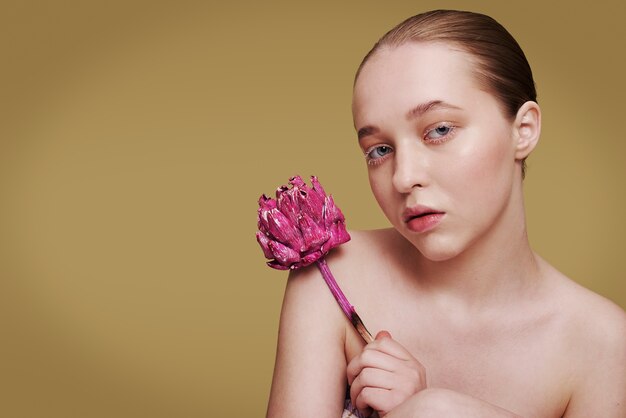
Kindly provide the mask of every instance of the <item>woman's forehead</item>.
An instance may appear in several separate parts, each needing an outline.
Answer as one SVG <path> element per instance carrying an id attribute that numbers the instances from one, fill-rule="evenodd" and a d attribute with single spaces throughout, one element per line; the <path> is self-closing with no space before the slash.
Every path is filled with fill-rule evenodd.
<path id="1" fill-rule="evenodd" d="M 371 107 L 381 108 L 391 107 L 409 108 L 418 103 L 440 100 L 451 103 L 475 100 L 471 95 L 483 93 L 475 77 L 475 65 L 470 55 L 446 43 L 437 43 L 433 42 L 423 43 L 410 42 L 396 47 L 386 47 L 374 53 L 363 67 L 355 83 L 353 102 L 354 113 L 368 112 Z"/>

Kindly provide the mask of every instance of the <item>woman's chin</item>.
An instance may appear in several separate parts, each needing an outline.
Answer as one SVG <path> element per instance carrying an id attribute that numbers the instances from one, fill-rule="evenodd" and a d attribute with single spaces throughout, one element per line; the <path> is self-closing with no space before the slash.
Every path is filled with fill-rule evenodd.
<path id="1" fill-rule="evenodd" d="M 450 242 L 450 240 L 443 239 L 443 237 L 438 238 L 434 237 L 425 237 L 417 236 L 419 237 L 412 236 L 414 237 L 406 237 L 420 253 L 422 257 L 430 261 L 437 262 L 442 262 L 450 260 L 458 256 L 462 251 L 461 245 L 457 242 Z"/>
<path id="2" fill-rule="evenodd" d="M 454 252 L 447 249 L 442 250 L 428 250 L 426 251 L 420 250 L 420 252 L 424 258 L 430 261 L 435 262 L 444 262 L 450 260 L 454 258 L 458 255 L 458 252 Z"/>

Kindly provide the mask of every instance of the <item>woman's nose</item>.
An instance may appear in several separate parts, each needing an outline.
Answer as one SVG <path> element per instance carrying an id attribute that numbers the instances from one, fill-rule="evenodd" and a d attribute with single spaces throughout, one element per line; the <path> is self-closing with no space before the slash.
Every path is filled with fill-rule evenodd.
<path id="1" fill-rule="evenodd" d="M 426 187 L 428 183 L 428 176 L 427 178 L 428 166 L 427 157 L 424 150 L 420 150 L 410 147 L 407 149 L 399 149 L 395 151 L 394 170 L 392 181 L 394 186 L 399 193 L 408 193 L 413 189 Z"/>

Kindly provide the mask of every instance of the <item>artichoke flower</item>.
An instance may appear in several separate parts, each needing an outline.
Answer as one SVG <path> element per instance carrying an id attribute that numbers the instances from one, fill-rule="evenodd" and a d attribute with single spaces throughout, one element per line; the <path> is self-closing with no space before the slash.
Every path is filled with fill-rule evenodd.
<path id="1" fill-rule="evenodd" d="M 330 250 L 350 240 L 350 236 L 345 227 L 345 219 L 341 211 L 335 204 L 331 195 L 327 195 L 316 177 L 311 177 L 312 187 L 308 187 L 301 177 L 295 176 L 288 181 L 292 187 L 282 186 L 276 190 L 276 200 L 263 195 L 259 199 L 257 240 L 266 258 L 270 260 L 267 265 L 278 270 L 293 270 L 316 263 L 325 281 L 344 313 L 366 342 L 372 341 L 372 337 L 363 324 L 352 305 L 348 301 L 336 282 L 324 258 Z"/>
<path id="2" fill-rule="evenodd" d="M 345 228 L 345 219 L 342 213 L 334 203 L 332 196 L 327 195 L 315 176 L 311 176 L 312 188 L 309 188 L 298 175 L 290 179 L 291 188 L 284 186 L 279 187 L 276 192 L 276 200 L 262 195 L 259 200 L 257 239 L 266 257 L 273 260 L 267 263 L 271 267 L 282 270 L 295 269 L 309 265 L 326 255 L 331 249 L 350 240 L 350 237 Z"/>

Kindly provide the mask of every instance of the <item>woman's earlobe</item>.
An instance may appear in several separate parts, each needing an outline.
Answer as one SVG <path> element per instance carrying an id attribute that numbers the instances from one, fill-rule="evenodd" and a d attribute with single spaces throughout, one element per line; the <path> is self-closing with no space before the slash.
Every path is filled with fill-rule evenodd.
<path id="1" fill-rule="evenodd" d="M 541 111 L 538 104 L 533 101 L 528 101 L 521 106 L 516 116 L 514 128 L 515 131 L 516 147 L 515 155 L 516 159 L 521 160 L 527 157 L 537 145 L 541 131 Z"/>

